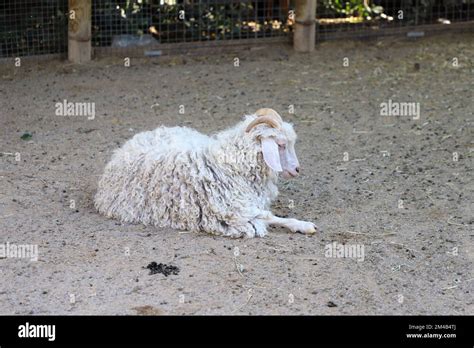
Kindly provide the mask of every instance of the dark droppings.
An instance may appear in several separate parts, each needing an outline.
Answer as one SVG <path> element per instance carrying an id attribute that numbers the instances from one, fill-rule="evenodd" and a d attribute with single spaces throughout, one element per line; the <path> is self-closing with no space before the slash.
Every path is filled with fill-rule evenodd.
<path id="1" fill-rule="evenodd" d="M 149 276 L 157 273 L 161 273 L 167 277 L 167 276 L 171 274 L 175 275 L 179 275 L 178 274 L 180 270 L 177 266 L 168 265 L 160 263 L 158 265 L 156 262 L 152 262 L 145 268 L 150 270 Z"/>

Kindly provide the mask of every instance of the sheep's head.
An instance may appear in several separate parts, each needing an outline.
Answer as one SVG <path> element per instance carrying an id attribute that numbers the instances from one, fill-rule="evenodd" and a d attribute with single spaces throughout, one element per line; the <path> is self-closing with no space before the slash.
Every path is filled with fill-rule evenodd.
<path id="1" fill-rule="evenodd" d="M 294 147 L 297 137 L 292 125 L 283 121 L 279 114 L 273 109 L 266 108 L 260 109 L 256 112 L 257 117 L 246 127 L 246 132 L 252 132 L 260 143 L 264 161 L 271 169 L 277 172 L 281 172 L 284 178 L 289 178 L 296 177 L 299 172 L 299 164 Z"/>

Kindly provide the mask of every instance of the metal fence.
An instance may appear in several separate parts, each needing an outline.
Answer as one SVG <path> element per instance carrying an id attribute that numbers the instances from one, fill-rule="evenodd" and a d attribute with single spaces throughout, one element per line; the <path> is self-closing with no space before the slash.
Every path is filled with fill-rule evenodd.
<path id="1" fill-rule="evenodd" d="M 472 21 L 474 21 L 474 0 L 379 0 L 367 1 L 318 0 L 316 17 L 317 21 L 317 40 L 324 40 L 336 38 L 379 36 L 390 34 L 395 34 L 423 28 L 437 31 L 448 30 L 455 27 L 459 29 L 464 27 L 472 30 Z"/>
<path id="2" fill-rule="evenodd" d="M 2 0 L 0 3 L 0 57 L 11 57 L 63 53 L 67 52 L 67 20 L 68 0 Z"/>
<path id="3" fill-rule="evenodd" d="M 228 40 L 279 36 L 288 34 L 289 29 L 288 22 L 289 0 L 260 0 L 254 1 L 210 0 L 206 1 L 198 0 L 179 1 L 175 0 L 144 0 L 120 1 L 98 0 L 93 2 L 93 40 L 95 46 L 114 45 L 114 37 L 122 35 L 150 35 L 157 41 L 161 43 L 187 42 L 191 41 Z"/>
<path id="4" fill-rule="evenodd" d="M 236 43 L 273 38 L 290 40 L 294 22 L 293 17 L 294 1 L 283 0 L 92 0 L 92 45 L 96 52 L 106 52 L 132 50 L 169 46 L 176 47 L 178 43 L 195 43 L 191 47 L 202 47 L 209 43 Z M 471 25 L 474 20 L 474 0 L 317 0 L 316 22 L 317 40 L 345 37 L 379 35 L 396 33 L 398 29 L 428 25 L 445 30 L 457 23 L 465 23 Z M 68 0 L 3 0 L 0 4 L 0 57 L 14 57 L 67 52 L 67 24 Z"/>
<path id="5" fill-rule="evenodd" d="M 241 1 L 227 0 L 189 0 L 185 1 L 175 0 L 141 0 L 122 1 L 98 0 L 93 2 L 92 18 L 93 47 L 98 48 L 107 47 L 106 54 L 114 50 L 130 50 L 157 47 L 162 48 L 165 44 L 194 42 L 203 43 L 230 41 L 235 42 L 239 40 L 283 37 L 288 39 L 292 23 L 288 15 L 291 8 L 289 0 L 245 0 Z"/>

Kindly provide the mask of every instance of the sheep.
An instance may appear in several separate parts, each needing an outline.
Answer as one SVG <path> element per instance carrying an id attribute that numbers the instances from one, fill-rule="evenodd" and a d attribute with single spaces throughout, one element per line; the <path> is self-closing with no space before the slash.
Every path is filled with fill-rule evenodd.
<path id="1" fill-rule="evenodd" d="M 269 225 L 283 226 L 294 232 L 315 233 L 317 226 L 311 222 L 274 216 L 270 210 L 271 203 L 278 195 L 277 183 L 279 174 L 286 178 L 296 177 L 299 172 L 299 164 L 294 147 L 297 136 L 291 124 L 284 121 L 274 109 L 264 108 L 252 115 L 248 115 L 234 127 L 210 136 L 205 135 L 186 127 L 162 127 L 137 134 L 114 152 L 101 177 L 95 197 L 95 207 L 101 214 L 128 223 L 138 223 L 181 230 L 196 231 L 231 237 L 265 237 Z"/>

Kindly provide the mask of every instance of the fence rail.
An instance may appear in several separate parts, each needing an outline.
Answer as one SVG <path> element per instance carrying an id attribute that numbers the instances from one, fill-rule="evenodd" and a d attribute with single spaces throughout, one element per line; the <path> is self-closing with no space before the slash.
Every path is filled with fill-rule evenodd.
<path id="1" fill-rule="evenodd" d="M 289 0 L 128 0 L 92 0 L 92 45 L 96 54 L 109 54 L 129 52 L 149 53 L 196 48 L 223 46 L 230 44 L 257 44 L 266 42 L 289 41 L 293 33 L 295 22 L 295 3 Z M 317 0 L 316 21 L 316 41 L 339 38 L 364 37 L 400 34 L 417 29 L 440 31 L 454 29 L 472 30 L 474 18 L 473 0 Z M 11 57 L 66 53 L 68 48 L 68 0 L 3 0 L 0 4 L 0 57 Z"/>

